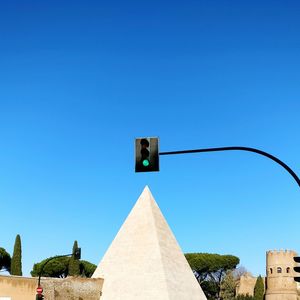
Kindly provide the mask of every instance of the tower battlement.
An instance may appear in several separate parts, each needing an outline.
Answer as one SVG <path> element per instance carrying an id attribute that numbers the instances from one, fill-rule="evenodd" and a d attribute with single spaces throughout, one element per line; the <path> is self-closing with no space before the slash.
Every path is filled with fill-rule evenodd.
<path id="1" fill-rule="evenodd" d="M 267 266 L 272 267 L 276 266 L 285 267 L 291 267 L 295 265 L 293 258 L 293 257 L 297 256 L 297 253 L 295 251 L 291 250 L 272 250 L 266 252 L 266 256 Z"/>
<path id="2" fill-rule="evenodd" d="M 271 250 L 266 252 L 267 256 L 275 256 L 273 255 L 280 256 L 293 256 L 291 257 L 297 256 L 297 253 L 295 251 L 291 250 Z"/>

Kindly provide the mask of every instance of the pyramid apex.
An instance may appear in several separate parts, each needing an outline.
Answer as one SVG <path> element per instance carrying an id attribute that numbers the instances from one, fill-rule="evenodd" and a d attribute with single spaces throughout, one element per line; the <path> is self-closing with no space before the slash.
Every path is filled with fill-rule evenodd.
<path id="1" fill-rule="evenodd" d="M 150 189 L 148 185 L 145 185 L 143 192 L 145 191 L 149 191 L 150 193 Z"/>
<path id="2" fill-rule="evenodd" d="M 140 198 L 143 198 L 148 196 L 153 197 L 153 196 L 148 185 L 146 185 L 143 190 L 140 196 Z"/>

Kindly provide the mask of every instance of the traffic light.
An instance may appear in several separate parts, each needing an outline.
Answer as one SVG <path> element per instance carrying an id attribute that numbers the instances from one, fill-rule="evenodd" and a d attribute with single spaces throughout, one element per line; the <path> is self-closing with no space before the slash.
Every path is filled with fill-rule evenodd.
<path id="1" fill-rule="evenodd" d="M 143 138 L 139 138 L 135 139 L 135 172 L 144 172 L 159 171 L 159 159 L 158 142 L 158 138 L 154 137 L 147 137 Z"/>
<path id="2" fill-rule="evenodd" d="M 36 294 L 36 300 L 44 300 L 44 295 L 42 294 Z"/>
<path id="3" fill-rule="evenodd" d="M 79 260 L 80 258 L 81 260 L 81 248 L 76 248 L 73 254 L 74 258 Z"/>
<path id="4" fill-rule="evenodd" d="M 294 271 L 300 273 L 300 266 L 296 266 L 298 267 L 294 267 Z M 300 263 L 300 257 L 294 257 L 294 261 L 298 263 Z M 300 282 L 300 278 L 299 276 L 295 276 L 297 277 L 294 277 L 294 281 L 299 282 Z"/>

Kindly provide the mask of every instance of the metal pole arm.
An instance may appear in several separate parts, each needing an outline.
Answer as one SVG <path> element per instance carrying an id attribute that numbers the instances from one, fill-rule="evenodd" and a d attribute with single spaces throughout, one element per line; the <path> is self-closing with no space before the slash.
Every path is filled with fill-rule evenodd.
<path id="1" fill-rule="evenodd" d="M 64 257 L 71 256 L 74 254 L 69 254 L 65 255 L 60 255 L 52 257 L 51 257 L 43 264 L 39 273 L 38 286 L 38 287 L 40 286 L 40 282 L 41 276 L 43 272 L 44 268 L 50 261 L 54 259 Z"/>
<path id="2" fill-rule="evenodd" d="M 210 152 L 223 151 L 238 150 L 252 152 L 265 156 L 274 161 L 280 165 L 290 173 L 297 183 L 300 188 L 300 180 L 299 178 L 294 171 L 283 162 L 276 157 L 268 153 L 258 149 L 247 147 L 235 146 L 231 146 L 233 147 L 228 147 L 208 148 L 201 149 L 187 150 L 178 151 L 164 152 L 160 152 L 159 155 L 169 155 L 182 154 L 191 153 Z"/>

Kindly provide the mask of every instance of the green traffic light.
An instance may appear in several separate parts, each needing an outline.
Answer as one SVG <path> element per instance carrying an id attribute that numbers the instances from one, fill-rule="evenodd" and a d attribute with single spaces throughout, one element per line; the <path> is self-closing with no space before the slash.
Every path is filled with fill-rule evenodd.
<path id="1" fill-rule="evenodd" d="M 148 167 L 150 163 L 149 161 L 150 160 L 144 159 L 142 163 L 144 167 Z"/>

